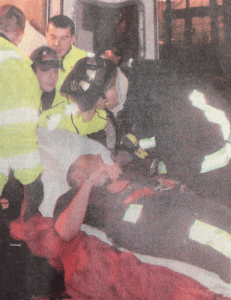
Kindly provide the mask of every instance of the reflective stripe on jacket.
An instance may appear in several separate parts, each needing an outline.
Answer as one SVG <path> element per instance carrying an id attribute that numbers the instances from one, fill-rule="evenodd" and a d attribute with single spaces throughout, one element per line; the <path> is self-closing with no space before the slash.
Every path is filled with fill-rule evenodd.
<path id="1" fill-rule="evenodd" d="M 38 111 L 32 108 L 25 107 L 21 107 L 14 110 L 5 111 L 0 113 L 0 126 L 6 125 L 19 123 L 24 122 L 28 122 L 33 121 L 38 122 L 39 118 L 38 113 Z"/>
<path id="2" fill-rule="evenodd" d="M 230 123 L 226 116 L 224 112 L 213 107 L 207 104 L 205 100 L 204 95 L 196 90 L 194 90 L 189 97 L 189 98 L 192 103 L 192 105 L 198 108 L 203 111 L 206 118 L 209 122 L 215 123 L 220 125 L 222 134 L 224 139 L 225 146 L 218 151 L 209 155 L 205 156 L 201 166 L 201 170 L 200 173 L 205 173 L 225 166 L 228 164 L 231 157 L 230 133 Z"/>
<path id="3" fill-rule="evenodd" d="M 36 167 L 40 162 L 40 156 L 38 151 L 30 154 L 13 157 L 5 158 L 0 158 L 1 163 L 0 168 L 1 173 L 6 174 L 7 176 L 6 169 L 10 170 L 9 169 L 10 167 L 15 170 L 15 169 L 32 168 Z M 3 162 L 4 160 L 4 164 Z"/>
<path id="4" fill-rule="evenodd" d="M 19 54 L 12 50 L 8 51 L 6 50 L 4 50 L 0 52 L 0 63 L 9 58 L 17 58 L 22 59 L 22 55 L 21 57 Z"/>

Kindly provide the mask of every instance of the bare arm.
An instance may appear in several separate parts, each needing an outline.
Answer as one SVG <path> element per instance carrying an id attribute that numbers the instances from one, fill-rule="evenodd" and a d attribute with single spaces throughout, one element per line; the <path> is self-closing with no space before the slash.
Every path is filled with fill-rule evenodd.
<path id="1" fill-rule="evenodd" d="M 65 211 L 61 213 L 57 220 L 55 224 L 55 229 L 56 231 L 62 239 L 67 240 L 67 241 L 72 239 L 78 232 L 79 231 L 83 221 L 86 211 L 89 199 L 89 196 L 93 186 L 93 181 L 90 179 L 88 179 L 83 182 L 78 192 L 75 196 L 70 204 Z"/>

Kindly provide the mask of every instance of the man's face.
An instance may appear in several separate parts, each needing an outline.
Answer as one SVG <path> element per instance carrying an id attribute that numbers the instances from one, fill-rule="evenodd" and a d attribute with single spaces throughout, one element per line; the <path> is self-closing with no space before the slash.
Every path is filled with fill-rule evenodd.
<path id="1" fill-rule="evenodd" d="M 104 58 L 110 60 L 115 64 L 118 65 L 119 62 L 121 58 L 120 56 L 116 56 L 113 52 L 112 50 L 106 50 L 102 56 Z"/>
<path id="2" fill-rule="evenodd" d="M 108 109 L 112 109 L 116 107 L 118 104 L 118 95 L 116 87 L 114 87 L 105 92 L 106 100 L 106 106 Z"/>
<path id="3" fill-rule="evenodd" d="M 70 50 L 75 40 L 75 36 L 74 35 L 72 36 L 70 31 L 70 27 L 64 28 L 58 28 L 53 25 L 55 24 L 50 23 L 46 32 L 46 39 L 48 47 L 49 47 L 56 51 L 58 58 L 61 58 L 65 56 Z"/>
<path id="4" fill-rule="evenodd" d="M 38 79 L 40 85 L 40 89 L 43 91 L 47 92 L 51 92 L 55 87 L 58 79 L 58 69 L 54 68 L 47 71 L 43 71 L 37 68 L 36 72 L 35 73 Z"/>

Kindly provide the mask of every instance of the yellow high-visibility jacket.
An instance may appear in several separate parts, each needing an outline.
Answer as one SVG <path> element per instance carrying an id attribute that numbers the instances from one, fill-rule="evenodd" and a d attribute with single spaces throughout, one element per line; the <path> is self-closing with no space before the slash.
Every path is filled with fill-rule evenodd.
<path id="1" fill-rule="evenodd" d="M 67 130 L 71 132 L 81 134 L 79 135 L 85 136 L 92 133 L 97 132 L 105 128 L 108 121 L 106 112 L 103 110 L 97 110 L 91 121 L 85 123 L 82 119 L 82 115 L 78 113 L 78 108 L 75 103 L 69 102 L 66 98 L 62 97 L 57 92 L 54 100 L 50 109 L 41 112 L 39 120 L 39 127 L 48 128 L 49 130 L 60 129 Z"/>
<path id="2" fill-rule="evenodd" d="M 79 49 L 74 46 L 73 45 L 71 49 L 69 52 L 64 58 L 63 60 L 60 60 L 62 65 L 63 69 L 61 68 L 59 69 L 58 80 L 56 86 L 56 90 L 59 91 L 65 79 L 77 62 L 79 60 L 87 56 L 87 53 L 83 50 Z"/>
<path id="3" fill-rule="evenodd" d="M 5 39 L 0 36 L 0 138 L 0 195 L 4 186 L 8 179 L 8 175 L 10 168 L 14 170 L 15 177 L 24 185 L 31 183 L 40 175 L 43 169 L 40 159 L 38 148 L 36 133 L 36 129 L 38 124 L 40 97 L 39 83 L 34 73 L 31 68 L 31 62 L 29 58 L 25 57 L 17 47 Z"/>

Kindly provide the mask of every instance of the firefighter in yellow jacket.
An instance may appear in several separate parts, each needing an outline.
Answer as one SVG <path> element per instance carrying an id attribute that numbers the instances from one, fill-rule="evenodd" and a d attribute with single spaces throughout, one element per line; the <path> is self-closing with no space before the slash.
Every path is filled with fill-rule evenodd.
<path id="1" fill-rule="evenodd" d="M 17 47 L 21 40 L 24 32 L 25 24 L 25 17 L 22 11 L 16 7 L 11 5 L 0 6 L 0 102 L 0 134 L 1 138 L 0 143 L 0 195 L 8 179 L 10 170 L 14 170 L 14 177 L 20 181 L 26 187 L 25 190 L 28 195 L 30 202 L 33 202 L 33 198 L 40 198 L 32 195 L 34 190 L 42 195 L 42 187 L 39 180 L 39 176 L 42 172 L 43 168 L 41 163 L 37 145 L 36 128 L 38 123 L 40 98 L 39 84 L 30 66 L 30 60 L 24 57 Z"/>
<path id="2" fill-rule="evenodd" d="M 97 110 L 97 115 L 95 112 L 92 117 L 85 121 L 87 115 L 80 114 L 78 106 L 72 101 L 68 104 L 67 98 L 61 97 L 60 93 L 56 89 L 56 83 L 58 79 L 58 72 L 60 64 L 56 52 L 52 49 L 45 46 L 41 46 L 32 52 L 30 57 L 33 63 L 31 66 L 38 79 L 40 85 L 41 103 L 40 107 L 41 113 L 39 120 L 39 127 L 46 128 L 51 131 L 58 129 L 66 130 L 74 133 L 78 133 L 84 136 L 100 130 L 104 129 L 107 123 L 106 112 L 103 110 Z M 58 102 L 57 106 L 54 102 Z"/>

